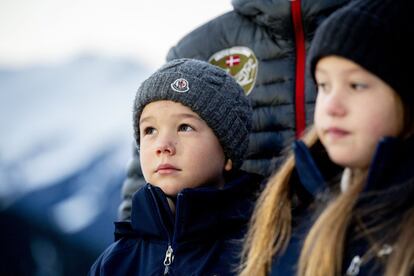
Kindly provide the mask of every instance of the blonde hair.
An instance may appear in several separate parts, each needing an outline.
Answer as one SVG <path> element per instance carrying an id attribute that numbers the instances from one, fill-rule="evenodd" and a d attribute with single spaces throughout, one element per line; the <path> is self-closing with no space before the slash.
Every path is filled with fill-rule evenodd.
<path id="1" fill-rule="evenodd" d="M 240 268 L 240 276 L 256 275 L 260 276 L 267 275 L 270 270 L 273 257 L 281 254 L 286 248 L 291 237 L 292 209 L 292 196 L 290 188 L 290 178 L 295 166 L 295 161 L 292 152 L 276 174 L 270 178 L 266 187 L 259 197 L 252 217 L 242 253 L 242 260 Z M 351 183 L 346 191 L 336 196 L 326 207 L 311 228 L 306 238 L 302 249 L 298 267 L 298 275 L 315 276 L 340 275 L 342 271 L 342 263 L 346 233 L 351 220 L 354 214 L 354 207 L 364 185 L 367 172 L 357 170 L 352 178 Z M 385 267 L 386 275 L 411 275 L 413 270 L 414 254 L 414 239 L 412 233 L 412 226 L 414 222 L 414 214 L 413 207 L 403 215 L 404 219 L 400 222 L 397 240 L 393 246 L 398 250 L 389 257 Z M 303 139 L 304 143 L 309 147 L 313 146 L 318 140 L 315 129 L 311 129 Z"/>
<path id="2" fill-rule="evenodd" d="M 355 218 L 354 206 L 365 183 L 366 172 L 362 172 L 358 177 L 354 178 L 348 190 L 337 196 L 326 208 L 313 225 L 306 238 L 300 255 L 299 264 L 298 275 L 309 276 L 341 275 L 343 264 L 342 264 L 346 233 L 351 219 Z M 414 268 L 414 238 L 412 234 L 412 227 L 414 224 L 414 208 L 412 207 L 403 213 L 402 219 L 398 224 L 393 226 L 396 230 L 397 238 L 392 247 L 395 249 L 385 263 L 385 275 L 389 276 L 400 275 L 412 275 Z M 369 239 L 370 232 L 381 232 L 382 236 L 390 235 L 384 232 L 386 222 L 379 222 L 383 225 L 374 225 L 369 229 L 365 229 L 364 237 Z M 378 245 L 372 244 L 368 251 L 374 250 Z M 373 208 L 367 212 L 373 212 L 377 209 Z"/>
<path id="3" fill-rule="evenodd" d="M 336 198 L 332 200 L 321 214 L 313 225 L 306 238 L 300 255 L 299 264 L 298 275 L 310 275 L 314 276 L 318 275 L 322 276 L 329 275 L 340 275 L 342 270 L 342 265 L 345 237 L 352 215 L 352 211 L 359 194 L 362 189 L 365 178 L 365 172 L 360 172 L 357 177 L 352 177 L 351 182 L 347 190 L 342 193 Z"/>
<path id="4" fill-rule="evenodd" d="M 390 258 L 387 264 L 385 275 L 389 276 L 396 275 L 412 275 L 414 270 L 414 240 L 413 235 L 414 215 L 414 208 L 411 208 L 404 216 L 401 224 L 402 228 L 399 236 L 395 246 L 396 249 L 394 253 Z"/>
<path id="5" fill-rule="evenodd" d="M 240 276 L 265 275 L 269 272 L 272 261 L 272 257 L 282 252 L 286 248 L 291 236 L 291 208 L 292 202 L 291 198 L 289 180 L 295 165 L 293 153 L 291 153 L 277 172 L 269 180 L 265 188 L 258 199 L 250 224 L 242 253 L 242 261 L 240 271 Z M 316 143 L 317 139 L 316 130 L 310 129 L 303 139 L 306 145 L 310 146 Z"/>

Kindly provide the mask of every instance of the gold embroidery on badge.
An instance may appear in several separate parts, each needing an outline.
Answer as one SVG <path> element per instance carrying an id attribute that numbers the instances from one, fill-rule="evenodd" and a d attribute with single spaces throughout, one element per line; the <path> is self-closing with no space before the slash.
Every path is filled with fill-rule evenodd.
<path id="1" fill-rule="evenodd" d="M 254 87 L 256 80 L 258 68 L 258 61 L 253 51 L 247 47 L 241 46 L 238 46 L 222 50 L 212 55 L 209 60 L 210 63 L 219 67 L 223 69 L 228 73 L 233 76 L 236 80 L 243 88 L 246 95 L 250 93 Z"/>

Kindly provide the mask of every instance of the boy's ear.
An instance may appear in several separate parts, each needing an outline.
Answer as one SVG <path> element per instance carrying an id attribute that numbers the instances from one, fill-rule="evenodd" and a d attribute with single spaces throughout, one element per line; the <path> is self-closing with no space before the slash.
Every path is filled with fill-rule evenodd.
<path id="1" fill-rule="evenodd" d="M 224 170 L 226 171 L 230 171 L 232 169 L 233 165 L 232 161 L 231 159 L 227 159 L 226 164 L 225 162 Z"/>

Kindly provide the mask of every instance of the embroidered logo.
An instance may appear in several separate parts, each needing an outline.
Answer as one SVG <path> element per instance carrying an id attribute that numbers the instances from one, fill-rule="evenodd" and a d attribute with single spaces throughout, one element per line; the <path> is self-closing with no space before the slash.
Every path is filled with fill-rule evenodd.
<path id="1" fill-rule="evenodd" d="M 189 84 L 187 80 L 183 78 L 178 78 L 180 79 L 176 79 L 172 84 L 171 82 L 171 88 L 175 91 L 180 93 L 184 93 L 188 91 L 189 91 Z"/>
<path id="2" fill-rule="evenodd" d="M 240 62 L 240 56 L 236 55 L 231 55 L 227 57 L 226 58 L 226 64 L 228 67 L 232 67 L 239 64 Z"/>
<path id="3" fill-rule="evenodd" d="M 209 60 L 210 63 L 219 67 L 223 69 L 228 73 L 233 76 L 238 83 L 242 86 L 246 95 L 250 93 L 254 87 L 256 80 L 258 68 L 258 62 L 256 57 L 254 53 L 250 48 L 242 46 L 237 46 L 231 48 L 222 50 L 212 55 Z"/>

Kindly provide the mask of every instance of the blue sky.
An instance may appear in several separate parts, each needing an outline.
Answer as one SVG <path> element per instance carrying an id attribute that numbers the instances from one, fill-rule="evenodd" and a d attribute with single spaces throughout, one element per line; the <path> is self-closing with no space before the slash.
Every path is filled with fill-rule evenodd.
<path id="1" fill-rule="evenodd" d="M 22 67 L 34 64 L 55 63 L 70 59 L 82 53 L 99 54 L 118 56 L 126 56 L 155 68 L 161 65 L 169 48 L 175 44 L 181 37 L 196 27 L 212 18 L 232 9 L 230 0 L 134 0 L 0 0 L 0 66 L 15 67 Z"/>

